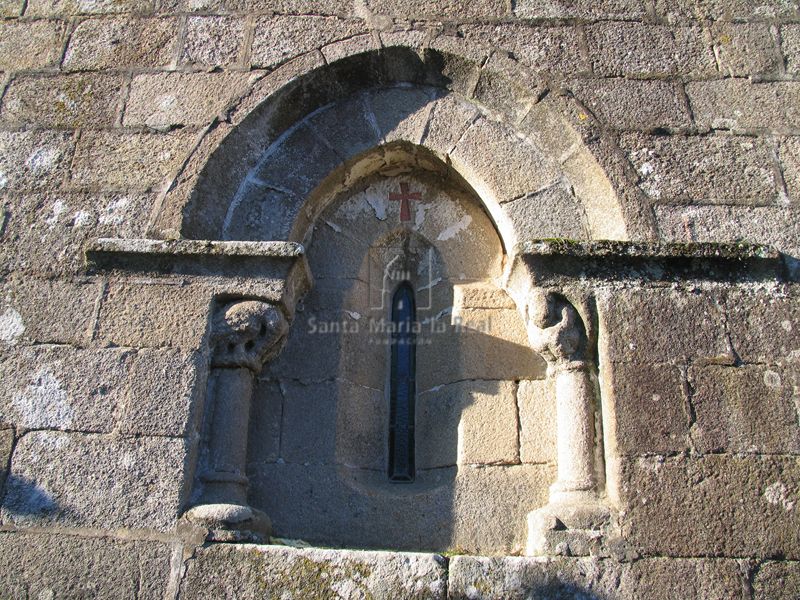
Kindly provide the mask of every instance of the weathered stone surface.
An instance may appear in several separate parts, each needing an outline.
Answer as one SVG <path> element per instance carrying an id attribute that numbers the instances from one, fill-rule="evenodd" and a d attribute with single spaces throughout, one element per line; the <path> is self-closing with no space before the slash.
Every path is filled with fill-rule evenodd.
<path id="1" fill-rule="evenodd" d="M 21 526 L 59 525 L 109 529 L 126 528 L 168 531 L 174 527 L 182 501 L 183 474 L 186 449 L 184 440 L 168 438 L 118 438 L 109 436 L 45 431 L 35 431 L 22 436 L 16 445 L 2 507 L 3 520 Z"/>
<path id="2" fill-rule="evenodd" d="M 149 0 L 99 0 L 95 2 L 83 2 L 72 0 L 32 0 L 27 4 L 26 16 L 64 16 L 80 14 L 104 14 L 129 12 L 134 14 L 150 12 L 153 8 Z"/>
<path id="3" fill-rule="evenodd" d="M 93 432 L 110 432 L 115 426 L 115 414 L 122 399 L 125 383 L 133 356 L 133 351 L 117 350 L 81 350 L 66 346 L 27 346 L 6 354 L 0 361 L 0 377 L 8 383 L 0 390 L 0 420 L 28 429 L 54 429 Z"/>
<path id="4" fill-rule="evenodd" d="M 777 196 L 772 148 L 760 139 L 726 136 L 688 137 L 668 136 L 647 136 L 639 134 L 626 134 L 621 137 L 620 144 L 640 176 L 639 187 L 649 198 L 662 203 L 745 204 L 762 204 L 774 202 Z"/>
<path id="5" fill-rule="evenodd" d="M 467 180 L 471 182 L 479 193 L 484 193 L 498 201 L 509 201 L 553 184 L 558 179 L 557 170 L 551 159 L 543 154 L 541 150 L 528 141 L 521 141 L 515 137 L 513 133 L 499 124 L 482 118 L 472 125 L 457 144 L 452 153 L 451 157 Z"/>
<path id="6" fill-rule="evenodd" d="M 412 0 L 367 0 L 366 5 L 371 12 L 380 15 L 388 15 L 411 19 L 434 18 L 454 19 L 458 20 L 484 18 L 499 18 L 508 14 L 508 4 L 500 0 L 480 0 L 466 4 L 453 0 L 438 0 L 422 5 Z"/>
<path id="7" fill-rule="evenodd" d="M 14 277 L 3 288 L 3 299 L 0 303 L 0 341 L 10 345 L 26 343 L 58 343 L 85 346 L 91 339 L 94 322 L 95 305 L 102 291 L 102 284 L 89 280 L 76 281 L 46 280 Z"/>
<path id="8" fill-rule="evenodd" d="M 676 84 L 660 81 L 639 81 L 610 78 L 603 79 L 575 80 L 568 85 L 570 89 L 602 123 L 612 128 L 624 130 L 628 129 L 643 130 L 659 128 L 677 129 L 689 127 L 691 123 L 681 90 Z"/>
<path id="9" fill-rule="evenodd" d="M 380 43 L 377 37 L 371 33 L 368 33 L 348 38 L 325 45 L 321 48 L 321 52 L 325 60 L 329 64 L 338 60 L 366 52 L 380 49 Z"/>
<path id="10" fill-rule="evenodd" d="M 647 559 L 628 564 L 594 558 L 495 558 L 456 556 L 451 559 L 449 567 L 449 591 L 452 598 L 513 600 L 542 597 L 567 600 L 575 598 L 613 598 L 661 600 L 678 597 L 724 600 L 741 596 L 745 583 L 740 564 L 734 560 L 666 559 Z"/>
<path id="11" fill-rule="evenodd" d="M 518 421 L 516 399 L 516 383 L 507 381 L 468 381 L 443 386 L 418 395 L 416 403 L 417 467 L 422 469 L 472 464 L 519 464 Z"/>
<path id="12" fill-rule="evenodd" d="M 66 70 L 75 70 L 166 66 L 174 59 L 176 48 L 178 20 L 174 18 L 141 19 L 120 17 L 104 19 L 87 19 L 79 24 L 70 38 L 63 64 Z"/>
<path id="13" fill-rule="evenodd" d="M 733 357 L 727 342 L 722 312 L 712 293 L 695 293 L 689 290 L 673 289 L 652 289 L 648 290 L 605 290 L 598 294 L 598 312 L 604 324 L 605 339 L 600 342 L 606 354 L 602 359 L 618 362 L 641 364 L 666 362 L 687 359 L 701 359 L 733 363 Z"/>
<path id="14" fill-rule="evenodd" d="M 692 403 L 696 419 L 692 431 L 692 438 L 698 451 L 705 453 L 719 453 L 800 454 L 800 427 L 798 423 L 798 406 L 792 379 L 790 373 L 776 367 L 766 367 L 759 365 L 746 365 L 741 367 L 710 366 L 692 369 Z"/>
<path id="15" fill-rule="evenodd" d="M 0 0 L 0 16 L 5 17 L 16 17 L 21 15 L 24 5 L 23 0 Z"/>
<path id="16" fill-rule="evenodd" d="M 471 42 L 497 47 L 511 53 L 522 64 L 528 66 L 537 71 L 560 73 L 574 73 L 588 70 L 588 66 L 580 51 L 576 29 L 569 27 L 529 27 L 522 25 L 511 25 L 506 24 L 496 26 L 474 25 L 462 27 L 465 38 Z"/>
<path id="17" fill-rule="evenodd" d="M 0 534 L 0 594 L 10 598 L 61 598 L 75 600 L 94 598 L 124 599 L 133 597 L 156 600 L 165 596 L 169 582 L 172 547 L 165 543 L 150 541 L 130 541 L 104 537 L 82 538 L 71 535 L 7 533 Z"/>
<path id="18" fill-rule="evenodd" d="M 354 7 L 351 0 L 160 0 L 159 4 L 162 10 L 166 12 L 274 12 L 278 14 L 299 15 L 329 15 L 352 16 Z"/>
<path id="19" fill-rule="evenodd" d="M 758 567 L 753 582 L 753 600 L 766 600 L 775 598 L 796 596 L 800 591 L 800 563 L 793 561 L 768 561 Z"/>
<path id="20" fill-rule="evenodd" d="M 207 124 L 245 91 L 248 80 L 247 75 L 230 73 L 199 73 L 195 74 L 167 74 L 139 75 L 133 79 L 123 121 L 126 126 L 145 126 L 155 129 L 165 129 L 177 125 L 200 125 Z"/>
<path id="21" fill-rule="evenodd" d="M 251 503 L 271 516 L 276 536 L 303 539 L 309 542 L 371 548 L 391 548 L 442 551 L 448 549 L 469 552 L 498 554 L 522 551 L 525 543 L 525 518 L 528 512 L 546 503 L 548 487 L 554 478 L 554 467 L 545 465 L 493 466 L 465 466 L 459 469 L 436 469 L 417 472 L 415 482 L 411 484 L 390 484 L 385 472 L 330 466 L 274 463 L 260 465 L 250 473 Z"/>
<path id="22" fill-rule="evenodd" d="M 78 75 L 47 77 L 36 76 L 14 79 L 4 95 L 0 118 L 3 122 L 14 125 L 33 125 L 52 128 L 109 127 L 114 124 L 124 82 L 122 77 L 116 76 L 78 74 Z"/>
<path id="23" fill-rule="evenodd" d="M 781 49 L 785 58 L 785 64 L 787 73 L 794 75 L 800 74 L 800 25 L 788 25 L 780 28 L 781 45 Z"/>
<path id="24" fill-rule="evenodd" d="M 142 435 L 183 435 L 187 427 L 191 403 L 203 384 L 197 382 L 197 357 L 168 351 L 104 349 L 92 350 L 60 346 L 39 345 L 20 348 L 13 352 L 7 352 L 0 361 L 0 374 L 7 383 L 0 391 L 0 421 L 31 429 L 52 429 L 106 433 L 115 430 L 123 433 Z"/>
<path id="25" fill-rule="evenodd" d="M 108 285 L 100 311 L 97 332 L 98 339 L 107 344 L 137 347 L 159 347 L 166 346 L 199 349 L 206 332 L 210 305 L 210 296 L 198 289 L 185 286 L 182 280 L 163 281 L 155 280 L 142 280 L 138 282 L 113 282 Z"/>
<path id="26" fill-rule="evenodd" d="M 743 24 L 719 23 L 712 28 L 712 34 L 721 70 L 731 76 L 748 76 L 775 73 L 779 68 L 781 61 L 776 41 L 769 26 L 764 24 Z"/>
<path id="27" fill-rule="evenodd" d="M 82 134 L 77 146 L 73 163 L 71 181 L 72 185 L 84 188 L 113 191 L 120 190 L 126 191 L 147 190 L 155 187 L 176 168 L 188 150 L 195 136 L 190 132 L 179 131 L 160 134 L 101 131 L 91 132 L 87 131 Z"/>
<path id="28" fill-rule="evenodd" d="M 760 130 L 765 129 L 781 132 L 785 131 L 796 132 L 800 127 L 800 82 L 785 82 L 753 83 L 746 79 L 727 79 L 716 81 L 687 83 L 686 89 L 697 126 L 702 128 L 727 129 L 738 131 Z"/>
<path id="29" fill-rule="evenodd" d="M 503 204 L 503 210 L 512 223 L 520 241 L 532 239 L 561 238 L 579 240 L 589 238 L 581 207 L 574 195 L 570 194 L 564 185 L 555 185 Z"/>
<path id="30" fill-rule="evenodd" d="M 181 597 L 189 599 L 207 598 L 209 594 L 221 597 L 233 594 L 237 598 L 260 598 L 275 594 L 285 598 L 312 598 L 439 599 L 444 600 L 447 588 L 447 575 L 443 559 L 435 555 L 312 549 L 297 549 L 284 546 L 262 546 L 221 544 L 199 550 L 189 563 L 186 575 L 181 585 Z"/>
<path id="31" fill-rule="evenodd" d="M 800 203 L 800 140 L 796 138 L 787 138 L 780 141 L 779 148 L 779 156 L 789 198 L 793 203 Z"/>
<path id="32" fill-rule="evenodd" d="M 532 18 L 573 18 L 634 19 L 641 18 L 645 12 L 644 4 L 639 0 L 612 0 L 590 1 L 552 0 L 546 3 L 535 0 L 520 0 L 514 3 L 514 14 L 519 17 Z"/>
<path id="33" fill-rule="evenodd" d="M 677 22 L 683 20 L 702 20 L 706 19 L 727 21 L 736 20 L 760 20 L 780 18 L 791 18 L 797 16 L 797 7 L 791 3 L 771 0 L 655 0 L 656 14 L 666 17 L 670 22 Z"/>
<path id="34" fill-rule="evenodd" d="M 63 25 L 56 21 L 40 21 L 26 22 L 9 20 L 0 23 L 0 71 L 18 71 L 43 68 L 52 66 L 59 60 L 61 40 L 63 33 Z"/>
<path id="35" fill-rule="evenodd" d="M 750 289 L 730 290 L 725 302 L 732 345 L 739 357 L 746 362 L 780 364 L 797 358 L 800 353 L 800 302 L 794 289 L 760 289 L 756 287 Z"/>
<path id="36" fill-rule="evenodd" d="M 664 240 L 680 242 L 698 241 L 763 243 L 768 243 L 780 250 L 796 256 L 800 247 L 800 222 L 794 217 L 795 211 L 789 207 L 699 206 L 678 207 L 674 206 L 658 206 L 655 211 L 659 229 Z"/>
<path id="37" fill-rule="evenodd" d="M 29 130 L 13 132 L 7 131 L 0 132 L 0 190 L 59 189 L 66 176 L 74 147 L 73 135 L 69 133 Z"/>
<path id="38" fill-rule="evenodd" d="M 254 384 L 248 438 L 248 460 L 253 463 L 262 462 L 276 462 L 280 457 L 280 448 L 282 428 L 283 404 L 283 392 L 279 383 L 265 378 L 257 378 Z"/>
<path id="39" fill-rule="evenodd" d="M 452 95 L 448 95 L 434 103 L 422 142 L 426 147 L 440 154 L 449 154 L 469 126 L 478 118 L 479 114 L 475 106 Z"/>
<path id="40" fill-rule="evenodd" d="M 667 75 L 679 73 L 687 75 L 708 75 L 716 73 L 716 63 L 709 44 L 705 41 L 702 29 L 698 27 L 669 27 L 636 23 L 611 22 L 587 26 L 586 33 L 589 55 L 594 74 L 602 76 L 644 76 Z"/>
<path id="41" fill-rule="evenodd" d="M 272 67 L 300 54 L 335 41 L 363 33 L 363 22 L 356 20 L 344 20 L 331 17 L 303 16 L 296 17 L 276 16 L 256 19 L 252 50 L 251 64 L 258 67 Z"/>
<path id="42" fill-rule="evenodd" d="M 386 143 L 399 140 L 419 143 L 429 118 L 431 103 L 436 94 L 436 90 L 429 88 L 394 88 L 370 94 L 366 98 L 371 112 L 368 116 L 377 126 L 381 136 Z M 344 145 L 339 142 L 336 149 Z"/>
<path id="43" fill-rule="evenodd" d="M 139 238 L 143 236 L 146 224 L 140 216 L 149 214 L 153 198 L 148 194 L 110 194 L 106 195 L 63 193 L 12 193 L 0 198 L 7 211 L 2 245 L 0 243 L 0 271 L 17 271 L 46 276 L 85 273 L 86 263 L 84 252 L 86 243 L 99 237 Z"/>
<path id="44" fill-rule="evenodd" d="M 623 537 L 646 555 L 677 556 L 740 556 L 765 557 L 780 556 L 795 560 L 798 556 L 795 532 L 800 524 L 797 507 L 797 491 L 800 480 L 800 463 L 796 456 L 756 456 L 711 455 L 702 457 L 644 457 L 622 461 L 622 499 L 626 515 L 623 521 Z"/>
<path id="45" fill-rule="evenodd" d="M 608 367 L 611 377 L 607 388 L 613 395 L 613 415 L 615 419 L 617 451 L 623 455 L 655 453 L 660 454 L 683 451 L 687 448 L 690 421 L 683 383 L 683 377 L 678 367 L 666 364 L 652 365 L 632 363 L 613 363 Z"/>
<path id="46" fill-rule="evenodd" d="M 180 61 L 184 63 L 207 66 L 226 66 L 240 63 L 242 58 L 245 30 L 245 22 L 242 18 L 218 16 L 188 17 L 186 35 Z"/>
<path id="47" fill-rule="evenodd" d="M 556 459 L 556 441 L 557 437 L 556 404 L 554 384 L 552 379 L 526 380 L 518 382 L 517 401 L 519 413 L 520 459 L 522 463 L 554 463 Z"/>

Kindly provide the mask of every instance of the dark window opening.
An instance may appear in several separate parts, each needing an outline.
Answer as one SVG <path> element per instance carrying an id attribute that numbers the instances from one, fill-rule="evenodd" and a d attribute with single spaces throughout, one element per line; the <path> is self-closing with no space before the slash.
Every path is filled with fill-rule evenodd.
<path id="1" fill-rule="evenodd" d="M 408 282 L 404 282 L 397 288 L 392 301 L 392 322 L 393 326 L 391 352 L 390 413 L 389 442 L 389 460 L 388 471 L 390 482 L 413 482 L 415 474 L 414 454 L 415 390 L 415 337 L 416 309 L 413 289 Z"/>

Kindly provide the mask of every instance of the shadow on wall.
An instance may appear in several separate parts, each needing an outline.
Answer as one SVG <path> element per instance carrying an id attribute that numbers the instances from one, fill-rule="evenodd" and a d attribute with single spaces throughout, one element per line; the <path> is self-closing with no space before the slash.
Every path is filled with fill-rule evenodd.
<path id="1" fill-rule="evenodd" d="M 29 518 L 37 521 L 50 519 L 68 521 L 74 516 L 74 511 L 68 507 L 61 506 L 45 488 L 32 479 L 12 474 L 9 474 L 6 479 L 2 504 L 2 510 L 3 514 L 17 524 L 24 524 Z"/>

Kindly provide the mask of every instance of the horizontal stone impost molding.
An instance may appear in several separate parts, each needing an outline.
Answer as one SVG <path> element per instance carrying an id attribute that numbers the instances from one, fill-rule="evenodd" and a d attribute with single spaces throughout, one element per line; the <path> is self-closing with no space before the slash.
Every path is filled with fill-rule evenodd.
<path id="1" fill-rule="evenodd" d="M 261 296 L 271 301 L 281 299 L 291 314 L 296 299 L 312 284 L 302 244 L 283 241 L 230 241 L 181 239 L 175 240 L 100 238 L 90 243 L 86 250 L 87 267 L 90 272 L 143 273 L 159 276 L 186 275 L 214 290 L 214 295 Z M 258 293 L 262 287 L 265 293 Z"/>
<path id="2" fill-rule="evenodd" d="M 565 239 L 528 240 L 515 246 L 513 263 L 509 273 L 509 285 L 529 277 L 536 286 L 556 285 L 584 280 L 607 281 L 671 281 L 694 280 L 729 281 L 783 280 L 787 278 L 787 258 L 771 246 L 747 243 L 673 243 L 600 240 L 584 242 Z"/>

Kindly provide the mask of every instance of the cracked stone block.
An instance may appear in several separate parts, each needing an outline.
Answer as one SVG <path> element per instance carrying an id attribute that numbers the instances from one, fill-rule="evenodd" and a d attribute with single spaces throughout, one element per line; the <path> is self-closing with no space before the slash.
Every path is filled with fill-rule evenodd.
<path id="1" fill-rule="evenodd" d="M 364 23 L 359 20 L 344 20 L 333 17 L 311 16 L 273 16 L 256 19 L 252 49 L 252 65 L 258 67 L 272 67 L 284 62 L 293 57 L 338 40 L 345 39 L 364 32 Z"/>
<path id="2" fill-rule="evenodd" d="M 183 502 L 182 494 L 187 443 L 181 439 L 158 437 L 121 438 L 105 435 L 43 431 L 33 431 L 19 438 L 14 452 L 2 507 L 3 521 L 22 527 L 62 526 L 106 529 L 125 528 L 170 531 L 174 528 Z"/>
<path id="3" fill-rule="evenodd" d="M 239 63 L 242 59 L 245 31 L 245 20 L 237 17 L 213 16 L 188 17 L 186 36 L 181 56 L 181 61 L 188 64 L 208 66 L 225 66 Z"/>
<path id="4" fill-rule="evenodd" d="M 0 131 L 0 191 L 13 190 L 26 190 L 59 189 L 69 170 L 74 147 L 73 134 L 65 132 L 32 130 L 25 131 Z"/>
<path id="5" fill-rule="evenodd" d="M 89 598 L 127 599 L 132 598 L 157 600 L 164 597 L 168 588 L 173 550 L 171 545 L 154 541 L 128 541 L 108 537 L 84 538 L 73 535 L 14 533 L 0 533 L 0 593 L 10 598 L 59 598 L 74 600 Z"/>
<path id="6" fill-rule="evenodd" d="M 0 422 L 0 495 L 5 493 L 4 487 L 10 466 L 11 454 L 15 437 L 13 429 L 7 428 L 6 424 Z"/>
<path id="7" fill-rule="evenodd" d="M 722 455 L 662 457 L 654 456 L 625 459 L 621 461 L 620 494 L 625 513 L 622 525 L 626 540 L 642 553 L 666 556 L 729 557 L 764 557 L 781 556 L 795 561 L 799 556 L 795 533 L 800 525 L 797 491 L 800 480 L 800 466 L 796 456 L 742 456 L 723 454 Z"/>
<path id="8" fill-rule="evenodd" d="M 451 158 L 465 177 L 480 193 L 484 193 L 500 202 L 509 201 L 553 184 L 558 178 L 558 170 L 552 158 L 547 156 L 537 147 L 528 141 L 520 141 L 509 128 L 482 117 L 468 129 L 452 151 Z"/>
<path id="9" fill-rule="evenodd" d="M 607 367 L 608 381 L 603 381 L 603 389 L 613 400 L 617 450 L 621 455 L 680 452 L 687 449 L 690 422 L 687 403 L 683 389 L 683 376 L 677 366 L 668 364 L 612 363 Z"/>
<path id="10" fill-rule="evenodd" d="M 692 371 L 692 383 L 694 391 L 691 399 L 697 419 L 691 433 L 696 447 L 701 453 L 774 454 L 800 454 L 800 427 L 798 423 L 798 404 L 795 396 L 797 380 L 793 377 L 795 364 L 786 369 L 772 366 L 748 365 L 733 367 L 713 366 L 695 367 Z"/>
<path id="11" fill-rule="evenodd" d="M 662 203 L 725 204 L 772 204 L 778 196 L 775 178 L 773 151 L 767 142 L 759 138 L 724 136 L 683 137 L 675 136 L 654 136 L 632 133 L 620 137 L 620 145 L 639 175 L 638 188 L 654 201 Z"/>
<path id="12" fill-rule="evenodd" d="M 0 71 L 18 71 L 39 69 L 53 66 L 59 60 L 61 48 L 61 40 L 63 33 L 64 25 L 57 21 L 21 21 L 10 20 L 0 22 Z"/>
<path id="13" fill-rule="evenodd" d="M 133 78 L 123 121 L 124 125 L 133 127 L 144 126 L 154 129 L 164 129 L 177 125 L 203 125 L 209 123 L 247 90 L 248 78 L 247 74 L 225 73 L 205 73 L 177 74 L 143 74 Z"/>
<path id="14" fill-rule="evenodd" d="M 513 225 L 518 240 L 561 238 L 577 240 L 588 239 L 589 235 L 582 208 L 577 199 L 564 185 L 555 185 L 503 204 L 502 209 Z"/>
<path id="15" fill-rule="evenodd" d="M 63 64 L 65 70 L 86 70 L 110 68 L 141 68 L 167 66 L 173 60 L 176 50 L 178 23 L 178 18 L 138 18 L 116 17 L 115 18 L 89 19 L 80 22 L 70 38 Z"/>
<path id="16" fill-rule="evenodd" d="M 728 79 L 716 81 L 696 82 L 687 84 L 686 90 L 698 128 L 727 129 L 735 131 L 767 130 L 795 132 L 800 126 L 800 82 L 776 82 L 754 83 L 746 79 Z"/>
<path id="17" fill-rule="evenodd" d="M 389 598 L 412 598 L 445 600 L 447 587 L 447 575 L 445 565 L 441 557 L 429 554 L 411 554 L 346 550 L 300 549 L 283 546 L 264 546 L 221 544 L 198 550 L 194 558 L 189 561 L 186 575 L 181 584 L 181 597 L 187 600 L 205 598 L 210 594 L 223 596 L 232 593 L 239 597 L 258 597 L 263 595 L 265 590 L 281 590 L 292 597 L 341 597 L 344 592 L 350 597 Z"/>
<path id="18" fill-rule="evenodd" d="M 124 82 L 122 77 L 116 76 L 79 74 L 66 76 L 38 76 L 15 79 L 8 88 L 4 96 L 0 120 L 11 125 L 31 125 L 53 128 L 108 127 L 114 124 Z"/>
<path id="19" fill-rule="evenodd" d="M 793 203 L 800 203 L 800 141 L 796 138 L 786 138 L 779 141 L 779 156 L 781 163 L 785 182 L 789 198 Z"/>
<path id="20" fill-rule="evenodd" d="M 191 132 L 182 131 L 165 133 L 135 133 L 104 131 L 86 132 L 82 134 L 76 149 L 71 176 L 71 186 L 108 191 L 146 191 L 154 188 L 176 169 L 189 150 L 196 136 Z"/>

